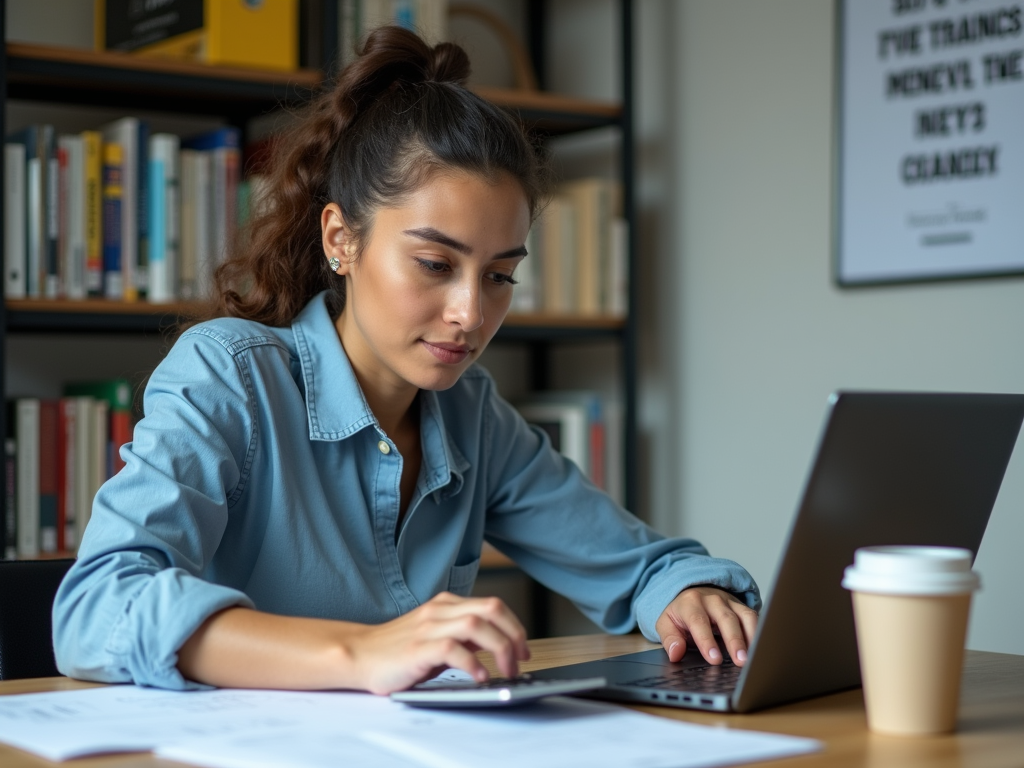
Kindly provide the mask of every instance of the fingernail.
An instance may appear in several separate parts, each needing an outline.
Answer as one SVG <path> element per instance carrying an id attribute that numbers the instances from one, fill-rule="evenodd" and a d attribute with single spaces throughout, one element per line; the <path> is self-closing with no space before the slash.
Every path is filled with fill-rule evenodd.
<path id="1" fill-rule="evenodd" d="M 709 660 L 716 660 L 721 658 L 721 652 L 716 648 L 714 647 L 709 650 L 708 655 Z"/>
<path id="2" fill-rule="evenodd" d="M 679 645 L 679 643 L 677 642 L 673 642 L 669 644 L 668 653 L 671 655 L 674 651 Z"/>
<path id="3" fill-rule="evenodd" d="M 737 660 L 741 662 L 746 662 L 748 656 L 746 650 L 740 649 L 736 655 Z"/>

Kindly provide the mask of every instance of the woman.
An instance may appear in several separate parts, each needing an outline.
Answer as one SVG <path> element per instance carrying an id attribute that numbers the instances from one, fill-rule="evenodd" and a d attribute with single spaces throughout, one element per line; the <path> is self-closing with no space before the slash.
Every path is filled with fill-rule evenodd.
<path id="1" fill-rule="evenodd" d="M 168 687 L 354 688 L 383 693 L 405 688 L 450 666 L 487 679 L 474 651 L 492 651 L 502 674 L 513 677 L 528 654 L 523 626 L 499 599 L 469 599 L 485 537 L 540 581 L 567 596 L 606 631 L 625 632 L 637 625 L 678 660 L 690 640 L 712 665 L 723 661 L 713 627 L 736 663 L 742 664 L 756 623 L 757 587 L 742 567 L 712 558 L 693 540 L 666 540 L 615 505 L 497 395 L 489 375 L 474 365 L 509 309 L 516 265 L 527 255 L 523 244 L 540 202 L 542 169 L 516 121 L 463 88 L 469 61 L 457 45 L 427 46 L 412 33 L 388 27 L 371 34 L 364 51 L 281 144 L 268 193 L 239 253 L 218 271 L 218 317 L 187 329 L 151 377 L 133 442 L 120 450 L 127 466 L 99 491 L 77 561 L 59 591 L 53 610 L 58 667 L 69 676 Z"/>

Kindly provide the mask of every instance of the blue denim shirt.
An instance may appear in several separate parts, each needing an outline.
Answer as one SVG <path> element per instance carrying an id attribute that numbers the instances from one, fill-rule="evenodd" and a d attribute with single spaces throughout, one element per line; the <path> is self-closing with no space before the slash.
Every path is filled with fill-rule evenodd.
<path id="1" fill-rule="evenodd" d="M 449 391 L 420 393 L 422 464 L 414 495 L 397 533 L 402 457 L 368 408 L 321 295 L 310 302 L 290 328 L 274 328 L 230 317 L 199 324 L 183 334 L 150 378 L 134 440 L 120 449 L 127 466 L 99 490 L 77 560 L 59 589 L 52 614 L 58 669 L 72 677 L 174 688 L 196 687 L 176 670 L 178 648 L 215 612 L 235 604 L 282 615 L 330 618 L 372 624 L 389 621 L 445 590 L 466 596 L 472 590 L 484 539 L 515 560 L 527 574 L 570 599 L 605 631 L 622 633 L 638 625 L 649 639 L 658 640 L 654 626 L 663 609 L 682 589 L 695 584 L 716 584 L 758 608 L 758 589 L 749 574 L 733 562 L 713 558 L 694 540 L 665 538 L 616 505 L 498 395 L 488 373 L 474 366 Z"/>

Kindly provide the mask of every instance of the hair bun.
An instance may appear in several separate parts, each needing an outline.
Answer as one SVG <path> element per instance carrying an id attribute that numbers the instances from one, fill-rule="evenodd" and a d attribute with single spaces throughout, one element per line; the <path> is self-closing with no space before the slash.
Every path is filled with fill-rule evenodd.
<path id="1" fill-rule="evenodd" d="M 470 64 L 468 56 L 463 48 L 453 43 L 444 42 L 434 46 L 431 50 L 430 62 L 426 72 L 426 80 L 444 83 L 452 83 L 464 86 L 470 74 Z"/>

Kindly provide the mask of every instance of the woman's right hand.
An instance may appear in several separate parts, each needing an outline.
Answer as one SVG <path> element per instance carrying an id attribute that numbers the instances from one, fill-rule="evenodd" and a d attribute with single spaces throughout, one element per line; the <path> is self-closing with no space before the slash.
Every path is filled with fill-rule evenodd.
<path id="1" fill-rule="evenodd" d="M 491 652 L 502 675 L 510 678 L 518 675 L 518 663 L 529 658 L 525 629 L 511 610 L 499 598 L 465 598 L 446 592 L 438 595 L 410 612 L 382 625 L 353 625 L 344 642 L 352 665 L 359 678 L 357 687 L 380 695 L 403 689 L 433 677 L 448 667 L 463 670 L 482 682 L 488 679 L 489 673 L 476 656 L 477 651 Z"/>

